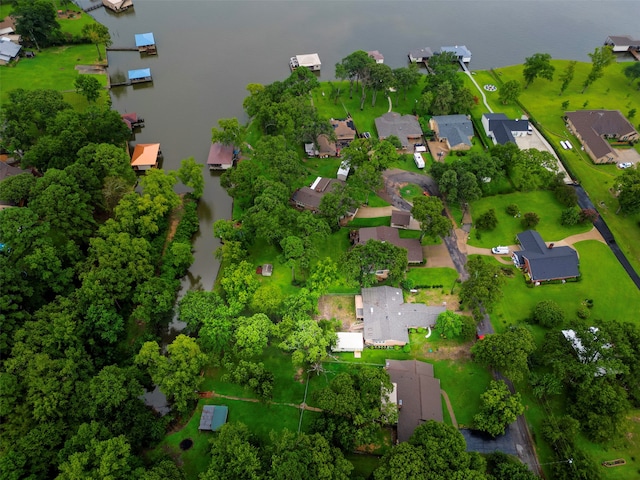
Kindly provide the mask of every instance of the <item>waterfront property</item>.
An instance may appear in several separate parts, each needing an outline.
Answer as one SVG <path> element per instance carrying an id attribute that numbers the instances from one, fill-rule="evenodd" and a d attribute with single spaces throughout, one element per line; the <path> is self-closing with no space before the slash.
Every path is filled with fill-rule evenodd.
<path id="1" fill-rule="evenodd" d="M 382 242 L 387 242 L 397 247 L 405 249 L 407 253 L 408 264 L 416 265 L 421 264 L 424 260 L 424 256 L 421 243 L 417 238 L 400 238 L 398 229 L 388 226 L 378 226 L 376 227 L 364 227 L 359 229 L 354 239 L 354 244 L 365 244 L 370 240 L 374 240 Z"/>
<path id="2" fill-rule="evenodd" d="M 236 159 L 235 151 L 233 145 L 226 145 L 218 142 L 211 144 L 208 156 L 207 163 L 210 170 L 226 170 L 232 167 Z"/>
<path id="3" fill-rule="evenodd" d="M 117 13 L 125 11 L 132 7 L 133 7 L 133 0 L 102 0 L 103 6 Z"/>
<path id="4" fill-rule="evenodd" d="M 472 147 L 471 140 L 474 134 L 472 121 L 467 116 L 463 115 L 445 115 L 441 116 L 433 116 L 429 122 L 429 128 L 435 132 L 436 141 L 446 143 L 448 149 L 453 151 L 468 150 Z"/>
<path id="5" fill-rule="evenodd" d="M 515 265 L 523 270 L 535 284 L 546 281 L 571 279 L 579 277 L 579 262 L 577 252 L 569 246 L 554 246 L 554 243 L 546 244 L 538 232 L 534 230 L 528 230 L 517 235 L 521 250 L 513 252 L 512 258 Z"/>
<path id="6" fill-rule="evenodd" d="M 147 69 L 128 70 L 128 79 L 131 84 L 141 83 L 148 82 L 153 82 L 150 69 L 146 68 Z"/>
<path id="7" fill-rule="evenodd" d="M 131 159 L 131 166 L 137 171 L 144 171 L 153 168 L 157 168 L 160 154 L 160 143 L 154 143 L 152 144 L 137 144 L 134 149 Z"/>
<path id="8" fill-rule="evenodd" d="M 611 46 L 614 53 L 622 53 L 627 52 L 631 54 L 636 60 L 640 60 L 640 39 L 635 39 L 627 34 L 622 36 L 608 36 L 604 43 L 609 46 Z"/>
<path id="9" fill-rule="evenodd" d="M 292 202 L 297 208 L 309 210 L 315 213 L 318 212 L 322 198 L 328 193 L 330 193 L 337 184 L 344 184 L 342 180 L 317 177 L 310 187 L 303 187 L 295 191 L 291 199 Z"/>
<path id="10" fill-rule="evenodd" d="M 228 407 L 223 405 L 204 405 L 200 419 L 199 430 L 202 431 L 217 431 L 227 422 L 228 412 Z"/>
<path id="11" fill-rule="evenodd" d="M 582 111 L 565 112 L 565 118 L 569 129 L 581 142 L 585 150 L 594 163 L 616 163 L 618 156 L 616 150 L 609 144 L 608 139 L 615 139 L 622 142 L 635 141 L 639 139 L 638 133 L 627 119 L 618 110 L 580 110 Z"/>
<path id="12" fill-rule="evenodd" d="M 138 116 L 134 111 L 130 113 L 125 113 L 120 115 L 123 121 L 132 132 L 136 128 L 144 127 L 144 119 Z"/>
<path id="13" fill-rule="evenodd" d="M 139 53 L 144 53 L 150 55 L 156 55 L 157 53 L 156 45 L 154 36 L 152 32 L 148 32 L 150 33 L 135 34 L 135 43 Z"/>
<path id="14" fill-rule="evenodd" d="M 453 53 L 458 61 L 465 63 L 470 63 L 472 54 L 470 50 L 466 46 L 462 45 L 460 46 L 456 45 L 454 46 L 449 46 L 441 47 L 440 53 Z"/>
<path id="15" fill-rule="evenodd" d="M 344 119 L 330 119 L 330 123 L 334 130 L 336 141 L 336 146 L 339 153 L 339 149 L 346 147 L 356 138 L 357 132 L 352 118 L 350 117 Z"/>
<path id="16" fill-rule="evenodd" d="M 498 144 L 503 145 L 510 143 L 516 144 L 515 137 L 520 136 L 525 136 L 531 132 L 528 119 L 512 120 L 502 113 L 485 113 L 482 117 L 481 121 L 487 137 L 493 141 L 494 145 Z"/>
<path id="17" fill-rule="evenodd" d="M 364 327 L 363 331 L 365 345 L 383 346 L 392 347 L 396 345 L 403 346 L 409 342 L 409 328 L 425 328 L 435 326 L 438 315 L 447 309 L 442 306 L 430 306 L 420 303 L 404 303 L 401 289 L 387 286 L 362 288 L 363 317 Z"/>
<path id="18" fill-rule="evenodd" d="M 409 60 L 413 63 L 425 63 L 425 65 L 434 54 L 432 50 L 428 46 L 423 48 L 411 50 L 408 54 Z"/>
<path id="19" fill-rule="evenodd" d="M 377 64 L 383 64 L 384 62 L 384 57 L 378 50 L 374 50 L 372 51 L 368 51 L 367 53 L 371 59 L 372 58 Z"/>
<path id="20" fill-rule="evenodd" d="M 432 420 L 443 422 L 443 418 L 440 388 L 440 380 L 434 377 L 434 368 L 432 364 L 414 360 L 407 361 L 393 360 L 386 360 L 385 368 L 394 387 L 390 400 L 394 399 L 398 409 L 397 438 L 399 442 L 407 442 L 417 427 L 425 421 Z"/>
<path id="21" fill-rule="evenodd" d="M 383 115 L 375 119 L 375 123 L 379 139 L 383 140 L 393 135 L 397 137 L 405 150 L 413 149 L 413 145 L 417 143 L 422 143 L 422 137 L 423 133 L 417 117 L 413 115 L 403 115 L 393 112 L 388 112 Z"/>
<path id="22" fill-rule="evenodd" d="M 309 68 L 312 71 L 320 71 L 321 67 L 321 62 L 317 53 L 307 54 L 298 55 L 291 57 L 290 62 L 290 67 L 292 71 L 301 66 Z"/>

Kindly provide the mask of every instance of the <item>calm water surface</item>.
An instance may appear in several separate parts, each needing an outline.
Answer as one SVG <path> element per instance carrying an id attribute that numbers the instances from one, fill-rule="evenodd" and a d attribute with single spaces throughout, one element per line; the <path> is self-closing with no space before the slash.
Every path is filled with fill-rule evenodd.
<path id="1" fill-rule="evenodd" d="M 118 15 L 102 9 L 92 12 L 96 19 L 109 27 L 115 46 L 134 46 L 134 33 L 154 32 L 158 48 L 158 57 L 141 57 L 137 52 L 109 52 L 109 69 L 111 76 L 124 75 L 130 69 L 151 67 L 154 83 L 148 87 L 121 87 L 112 90 L 113 107 L 121 112 L 137 112 L 146 119 L 146 126 L 136 137 L 136 142 L 160 142 L 164 157 L 164 169 L 178 168 L 181 159 L 191 156 L 205 164 L 208 151 L 211 127 L 221 118 L 236 117 L 245 120 L 242 105 L 248 83 L 270 83 L 288 76 L 288 58 L 295 54 L 318 52 L 323 63 L 322 79 L 333 79 L 334 64 L 355 50 L 379 50 L 385 57 L 385 63 L 394 68 L 406 65 L 408 50 L 428 46 L 435 50 L 444 45 L 466 45 L 473 53 L 471 69 L 482 69 L 520 63 L 534 52 L 548 52 L 555 58 L 589 60 L 587 55 L 610 34 L 629 34 L 640 37 L 637 1 L 547 1 L 543 0 L 459 1 L 297 1 L 135 0 L 135 10 Z M 211 232 L 214 220 L 230 217 L 231 201 L 219 184 L 219 177 L 207 173 L 207 186 L 199 208 L 201 231 L 195 241 L 196 260 L 184 282 L 184 288 L 212 288 L 219 265 L 212 254 L 218 245 Z M 97 0 L 80 0 L 84 7 Z"/>

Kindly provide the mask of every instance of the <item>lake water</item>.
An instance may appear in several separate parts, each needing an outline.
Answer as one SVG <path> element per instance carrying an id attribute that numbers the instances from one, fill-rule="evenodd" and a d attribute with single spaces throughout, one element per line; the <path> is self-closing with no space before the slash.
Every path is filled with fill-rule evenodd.
<path id="1" fill-rule="evenodd" d="M 551 53 L 552 57 L 589 61 L 588 53 L 602 44 L 608 35 L 640 35 L 637 1 L 580 0 L 563 2 L 542 0 L 460 1 L 299 1 L 134 0 L 134 10 L 117 15 L 102 8 L 90 13 L 110 29 L 114 46 L 134 47 L 134 33 L 154 32 L 159 54 L 154 57 L 142 57 L 136 52 L 110 52 L 108 56 L 110 76 L 125 76 L 129 69 L 151 68 L 153 84 L 112 89 L 113 108 L 121 112 L 136 112 L 145 119 L 145 127 L 136 136 L 136 143 L 160 142 L 164 157 L 163 168 L 177 169 L 182 159 L 192 156 L 200 163 L 206 163 L 210 142 L 210 131 L 220 118 L 236 117 L 246 121 L 242 106 L 248 83 L 267 84 L 289 76 L 288 59 L 295 54 L 318 53 L 323 65 L 320 80 L 332 80 L 335 64 L 355 50 L 379 50 L 391 68 L 406 66 L 408 50 L 429 46 L 434 50 L 446 45 L 466 45 L 473 53 L 470 69 L 483 69 L 522 63 L 526 57 L 537 52 Z M 213 253 L 219 245 L 212 232 L 213 221 L 231 216 L 232 201 L 220 186 L 219 176 L 207 173 L 205 193 L 199 205 L 200 231 L 195 239 L 195 261 L 184 280 L 181 293 L 193 288 L 212 289 L 219 267 Z M 166 407 L 166 399 L 157 388 L 145 400 L 161 410 Z M 101 0 L 79 0 L 80 6 L 87 7 Z M 174 320 L 171 338 L 182 326 Z"/>

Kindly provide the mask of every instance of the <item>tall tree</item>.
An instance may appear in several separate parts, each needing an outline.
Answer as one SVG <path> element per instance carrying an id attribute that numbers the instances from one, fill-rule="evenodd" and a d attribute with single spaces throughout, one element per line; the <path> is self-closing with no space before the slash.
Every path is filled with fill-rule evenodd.
<path id="1" fill-rule="evenodd" d="M 202 171 L 204 165 L 197 163 L 192 156 L 181 161 L 180 167 L 176 173 L 177 178 L 185 185 L 193 189 L 192 193 L 193 197 L 197 199 L 202 196 L 204 189 L 204 177 Z"/>
<path id="2" fill-rule="evenodd" d="M 375 240 L 370 240 L 365 244 L 358 244 L 353 247 L 342 256 L 341 267 L 347 277 L 354 280 L 364 287 L 368 287 L 374 285 L 377 281 L 376 270 L 389 270 L 388 278 L 391 283 L 398 282 L 403 277 L 407 267 L 407 253 L 406 249 L 398 247 L 388 242 L 383 242 Z"/>
<path id="3" fill-rule="evenodd" d="M 551 55 L 546 53 L 535 53 L 535 54 L 525 59 L 523 74 L 525 81 L 525 89 L 538 77 L 552 81 L 555 68 L 551 63 Z"/>
<path id="4" fill-rule="evenodd" d="M 569 85 L 573 80 L 575 72 L 575 67 L 578 61 L 570 61 L 563 72 L 560 76 L 561 86 L 559 95 L 561 95 L 565 92 Z"/>
<path id="5" fill-rule="evenodd" d="M 427 235 L 434 238 L 448 236 L 452 227 L 452 222 L 445 214 L 443 216 L 444 206 L 439 198 L 435 197 L 430 197 L 421 196 L 413 199 L 413 206 L 411 212 L 413 216 L 420 224 L 421 231 L 420 242 L 426 234 Z"/>
<path id="6" fill-rule="evenodd" d="M 79 75 L 74 82 L 74 85 L 76 89 L 76 92 L 82 95 L 86 98 L 89 103 L 93 103 L 98 99 L 100 95 L 100 91 L 102 88 L 98 80 L 94 76 L 88 75 Z"/>
<path id="7" fill-rule="evenodd" d="M 640 63 L 634 62 L 624 68 L 623 72 L 625 76 L 629 79 L 629 86 L 636 80 L 640 79 Z"/>
<path id="8" fill-rule="evenodd" d="M 488 433 L 494 437 L 505 433 L 506 427 L 517 419 L 517 416 L 524 412 L 524 407 L 521 402 L 520 393 L 512 394 L 504 381 L 491 381 L 489 387 L 481 396 L 481 401 L 480 410 L 474 417 L 474 425 L 477 429 Z"/>
<path id="9" fill-rule="evenodd" d="M 502 288 L 504 279 L 500 271 L 499 267 L 485 262 L 483 258 L 478 256 L 468 260 L 466 267 L 470 277 L 462 284 L 460 295 L 460 300 L 462 304 L 473 309 L 476 320 L 479 321 L 483 318 L 480 310 L 483 306 L 489 312 L 495 304 L 503 295 Z"/>
<path id="10" fill-rule="evenodd" d="M 476 343 L 471 350 L 475 361 L 485 366 L 494 368 L 513 381 L 518 381 L 528 376 L 528 357 L 536 348 L 533 337 L 529 330 L 523 326 L 515 326 L 501 334 L 493 334 L 485 336 L 483 340 Z"/>
<path id="11" fill-rule="evenodd" d="M 97 22 L 93 22 L 83 26 L 82 31 L 83 36 L 96 46 L 99 61 L 102 61 L 102 57 L 99 45 L 103 44 L 106 48 L 112 45 L 112 40 L 108 28 L 102 24 Z"/>
<path id="12" fill-rule="evenodd" d="M 521 88 L 520 83 L 516 80 L 511 80 L 506 82 L 500 87 L 499 92 L 499 98 L 501 102 L 505 105 L 509 103 L 515 102 L 518 98 L 521 92 Z"/>
<path id="13" fill-rule="evenodd" d="M 155 342 L 145 342 L 135 359 L 135 363 L 146 368 L 154 383 L 160 387 L 161 391 L 171 399 L 179 412 L 184 414 L 188 410 L 190 401 L 197 399 L 196 390 L 201 381 L 200 372 L 207 359 L 201 351 L 195 340 L 182 334 L 180 334 L 167 348 L 167 356 L 161 355 L 159 345 Z"/>
<path id="14" fill-rule="evenodd" d="M 52 2 L 45 0 L 18 0 L 14 5 L 12 13 L 16 20 L 16 33 L 20 35 L 24 38 L 28 38 L 35 43 L 37 49 L 59 42 L 61 38 L 60 26 L 56 19 L 56 10 Z"/>
<path id="15" fill-rule="evenodd" d="M 636 168 L 626 169 L 617 179 L 615 186 L 619 193 L 618 198 L 620 209 L 624 214 L 633 214 L 640 211 L 640 170 Z"/>
<path id="16" fill-rule="evenodd" d="M 264 468 L 261 463 L 260 449 L 246 425 L 239 423 L 228 423 L 223 426 L 215 437 L 211 439 L 210 462 L 208 468 L 200 477 L 201 480 L 223 480 L 230 479 L 259 480 L 263 479 Z"/>
<path id="17" fill-rule="evenodd" d="M 422 76 L 419 71 L 419 67 L 416 63 L 412 63 L 407 67 L 401 67 L 393 70 L 398 96 L 402 91 L 404 100 L 406 100 L 408 90 L 417 85 Z"/>
<path id="18" fill-rule="evenodd" d="M 212 130 L 212 143 L 219 143 L 234 146 L 239 149 L 243 148 L 246 131 L 246 127 L 240 124 L 237 118 L 222 119 L 218 120 L 218 124 L 219 128 L 213 127 Z"/>
<path id="19" fill-rule="evenodd" d="M 368 68 L 376 62 L 364 51 L 359 50 L 350 54 L 341 60 L 341 63 L 350 80 L 350 98 L 352 98 L 354 80 L 357 84 L 362 78 L 366 76 Z"/>
<path id="20" fill-rule="evenodd" d="M 374 63 L 376 64 L 371 65 L 368 80 L 369 85 L 373 91 L 372 100 L 372 107 L 375 106 L 378 91 L 387 91 L 394 83 L 394 78 L 392 70 L 388 65 Z"/>
<path id="21" fill-rule="evenodd" d="M 587 77 L 583 83 L 583 88 L 582 93 L 584 93 L 589 86 L 604 75 L 604 69 L 608 66 L 615 62 L 615 56 L 612 47 L 608 45 L 600 47 L 596 47 L 593 52 L 588 54 L 592 61 L 592 68 Z"/>

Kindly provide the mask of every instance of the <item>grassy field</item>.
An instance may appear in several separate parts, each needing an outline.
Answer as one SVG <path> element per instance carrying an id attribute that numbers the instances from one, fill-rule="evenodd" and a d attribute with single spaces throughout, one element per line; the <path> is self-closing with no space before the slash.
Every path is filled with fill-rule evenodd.
<path id="1" fill-rule="evenodd" d="M 407 274 L 407 278 L 413 281 L 415 285 L 443 285 L 442 289 L 446 291 L 447 293 L 454 289 L 457 283 L 458 273 L 457 271 L 451 268 L 442 267 L 444 268 L 411 268 Z"/>
<path id="2" fill-rule="evenodd" d="M 515 244 L 515 235 L 526 229 L 521 224 L 522 218 L 516 218 L 506 213 L 506 207 L 511 204 L 516 204 L 520 209 L 522 215 L 528 212 L 536 212 L 540 218 L 540 222 L 535 228 L 546 241 L 557 241 L 572 235 L 585 232 L 594 227 L 589 223 L 570 226 L 565 226 L 560 223 L 560 216 L 565 207 L 558 202 L 551 191 L 534 191 L 532 192 L 521 192 L 482 198 L 470 204 L 472 218 L 476 218 L 493 208 L 498 219 L 498 226 L 493 230 L 489 231 L 472 229 L 468 239 L 468 245 L 488 248 L 498 245 L 508 245 Z"/>

